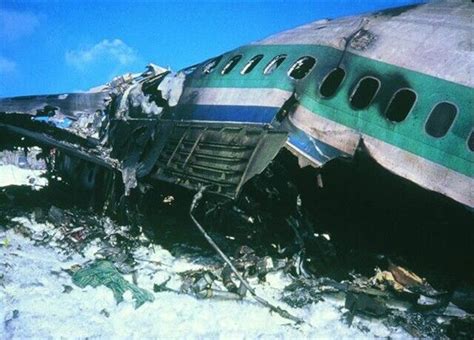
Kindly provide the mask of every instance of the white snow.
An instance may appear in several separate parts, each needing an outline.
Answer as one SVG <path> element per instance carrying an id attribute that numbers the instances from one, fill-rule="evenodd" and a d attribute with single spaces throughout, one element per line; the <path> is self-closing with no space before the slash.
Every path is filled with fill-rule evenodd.
<path id="1" fill-rule="evenodd" d="M 21 168 L 14 165 L 9 164 L 0 166 L 0 187 L 12 185 L 31 185 L 34 189 L 38 189 L 48 184 L 48 180 L 40 176 L 44 174 L 45 170 L 34 170 Z"/>

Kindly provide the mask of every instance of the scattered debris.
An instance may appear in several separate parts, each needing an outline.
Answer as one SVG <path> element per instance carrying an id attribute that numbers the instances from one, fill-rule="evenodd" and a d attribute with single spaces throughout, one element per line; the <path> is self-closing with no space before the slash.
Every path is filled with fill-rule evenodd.
<path id="1" fill-rule="evenodd" d="M 398 266 L 390 262 L 388 268 L 391 273 L 398 284 L 404 287 L 404 289 L 410 291 L 428 296 L 438 296 L 442 294 L 434 289 L 431 285 L 421 278 L 412 272 L 400 266 Z"/>
<path id="2" fill-rule="evenodd" d="M 216 251 L 223 260 L 230 268 L 244 287 L 247 289 L 254 299 L 272 311 L 277 313 L 284 318 L 289 319 L 297 323 L 306 323 L 302 319 L 294 316 L 285 310 L 277 306 L 273 305 L 264 299 L 258 296 L 255 291 L 245 279 L 238 271 L 227 256 L 225 255 L 219 247 L 208 234 L 193 215 L 193 211 L 203 196 L 204 190 L 207 188 L 203 187 L 195 194 L 192 202 L 190 207 L 189 214 L 191 218 L 204 237 L 208 242 Z"/>
<path id="3" fill-rule="evenodd" d="M 372 296 L 368 294 L 361 293 L 357 293 L 350 291 L 346 294 L 345 307 L 353 314 L 360 313 L 370 315 L 368 316 L 381 317 L 387 315 L 388 310 L 384 302 L 380 300 L 377 296 Z"/>
<path id="4" fill-rule="evenodd" d="M 100 313 L 100 314 L 105 316 L 107 318 L 111 317 L 110 316 L 110 314 L 106 309 L 102 309 Z"/>
<path id="5" fill-rule="evenodd" d="M 375 276 L 371 278 L 371 283 L 375 286 L 382 290 L 385 290 L 387 285 L 388 286 L 390 287 L 394 290 L 398 292 L 403 292 L 404 288 L 404 286 L 396 281 L 393 275 L 390 271 L 382 271 L 378 268 L 376 268 L 376 272 Z"/>
<path id="6" fill-rule="evenodd" d="M 216 298 L 220 299 L 235 300 L 241 300 L 245 295 L 245 291 L 240 294 L 236 292 L 229 291 L 225 291 L 219 288 L 213 287 L 213 283 L 219 278 L 210 271 L 204 271 L 200 270 L 196 272 L 181 273 L 184 278 L 184 280 L 180 290 L 181 292 L 191 294 L 201 299 Z"/>
<path id="7" fill-rule="evenodd" d="M 168 277 L 165 281 L 159 284 L 154 284 L 153 289 L 154 292 L 157 293 L 165 291 L 175 291 L 168 288 L 166 287 L 167 283 L 171 280 L 171 277 Z"/>
<path id="8" fill-rule="evenodd" d="M 154 296 L 149 292 L 126 281 L 113 264 L 107 261 L 97 261 L 90 264 L 85 268 L 80 269 L 73 274 L 72 277 L 73 283 L 84 289 L 87 286 L 97 287 L 103 285 L 112 290 L 117 303 L 123 302 L 123 294 L 128 290 L 132 292 L 133 298 L 135 301 L 135 308 L 138 308 L 146 302 L 154 302 Z"/>
<path id="9" fill-rule="evenodd" d="M 472 290 L 468 284 L 452 290 L 440 289 L 412 271 L 389 260 L 382 260 L 375 266 L 374 275 L 347 271 L 342 278 L 327 268 L 336 267 L 342 271 L 344 267 L 330 265 L 340 257 L 333 243 L 339 241 L 329 233 L 318 229 L 306 213 L 299 194 L 292 182 L 281 183 L 281 174 L 276 165 L 257 178 L 250 188 L 243 191 L 243 197 L 237 202 L 215 204 L 211 197 L 195 196 L 190 211 L 178 192 L 173 191 L 146 198 L 159 212 L 153 228 L 157 228 L 157 237 L 152 241 L 143 235 L 144 229 L 139 218 L 131 225 L 121 225 L 109 217 L 98 215 L 91 210 L 65 205 L 61 202 L 52 203 L 37 199 L 27 208 L 22 207 L 18 189 L 7 189 L 0 195 L 2 232 L 17 232 L 37 245 L 52 248 L 66 258 L 78 253 L 91 260 L 88 264 L 70 268 L 73 283 L 81 287 L 104 285 L 113 291 L 117 302 L 121 301 L 125 291 L 131 290 L 137 308 L 145 302 L 163 296 L 188 294 L 200 299 L 219 300 L 230 304 L 234 301 L 249 302 L 247 291 L 258 302 L 284 317 L 301 323 L 303 319 L 312 325 L 317 317 L 307 316 L 306 311 L 322 308 L 330 301 L 337 301 L 339 317 L 357 331 L 370 332 L 365 320 L 378 319 L 390 329 L 402 327 L 411 335 L 417 337 L 463 336 L 472 330 Z M 192 263 L 185 271 L 172 272 L 165 260 L 147 256 L 143 251 L 157 242 L 164 242 L 167 237 L 187 250 L 182 253 L 191 258 L 203 253 L 202 245 L 188 244 L 196 241 L 195 237 L 176 238 L 178 233 L 189 234 L 189 228 L 181 219 L 188 211 L 191 219 L 222 254 L 224 263 L 219 263 L 217 258 L 212 258 L 212 265 Z M 285 283 L 274 289 L 277 298 L 261 294 L 275 278 L 275 274 L 284 277 Z M 66 298 L 82 292 L 63 281 L 57 291 Z M 160 229 L 165 221 L 160 209 L 174 211 L 173 221 L 166 230 Z M 14 257 L 15 247 L 9 237 L 4 237 L 0 250 L 7 251 Z M 109 306 L 95 312 L 105 318 L 114 318 Z M 63 279 L 65 268 L 48 271 L 56 279 Z M 270 198 L 268 208 L 256 199 L 260 194 Z M 275 234 L 273 228 L 287 230 L 283 238 Z M 44 288 L 42 281 L 27 284 L 36 289 Z M 0 276 L 0 286 L 10 285 L 2 272 Z M 133 217 L 137 208 L 130 205 L 125 210 Z M 206 232 L 197 220 L 211 222 Z M 10 318 L 9 327 L 15 324 L 15 319 Z M 177 223 L 183 224 L 182 230 L 176 227 Z"/>
<path id="10" fill-rule="evenodd" d="M 402 326 L 412 337 L 421 338 L 426 337 L 431 338 L 435 337 L 439 338 L 444 337 L 443 325 L 437 322 L 436 317 L 429 317 L 421 313 L 408 313 L 401 311 L 393 310 L 389 315 L 386 321 L 386 324 L 392 326 Z"/>
<path id="11" fill-rule="evenodd" d="M 63 285 L 64 288 L 63 293 L 68 294 L 73 290 L 73 287 L 68 285 Z"/>
<path id="12" fill-rule="evenodd" d="M 319 285 L 315 284 L 316 280 L 303 279 L 299 278 L 301 279 L 297 279 L 289 285 L 285 287 L 282 296 L 282 300 L 290 306 L 294 308 L 301 308 L 309 304 L 317 303 L 323 300 L 322 293 Z"/>

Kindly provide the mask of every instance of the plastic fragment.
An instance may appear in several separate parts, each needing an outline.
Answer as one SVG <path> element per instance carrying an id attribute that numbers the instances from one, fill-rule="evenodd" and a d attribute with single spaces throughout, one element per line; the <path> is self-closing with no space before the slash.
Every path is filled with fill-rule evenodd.
<path id="1" fill-rule="evenodd" d="M 154 296 L 146 290 L 126 281 L 113 264 L 107 261 L 96 261 L 88 266 L 79 270 L 72 275 L 72 279 L 74 284 L 82 288 L 88 286 L 97 287 L 103 285 L 112 290 L 117 303 L 123 302 L 123 294 L 128 290 L 131 292 L 135 301 L 135 308 L 138 308 L 146 302 L 154 302 Z"/>

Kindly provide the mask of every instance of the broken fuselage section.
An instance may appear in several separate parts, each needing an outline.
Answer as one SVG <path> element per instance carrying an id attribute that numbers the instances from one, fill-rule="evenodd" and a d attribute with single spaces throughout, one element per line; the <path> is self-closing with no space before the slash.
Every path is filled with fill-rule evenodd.
<path id="1" fill-rule="evenodd" d="M 143 74 L 123 76 L 100 88 L 88 93 L 8 98 L 0 100 L 0 129 L 12 136 L 21 136 L 46 148 L 54 148 L 62 154 L 58 167 L 72 177 L 78 170 L 90 187 L 94 186 L 94 167 L 80 170 L 75 158 L 121 174 L 125 194 L 152 179 L 174 183 L 195 190 L 204 185 L 211 192 L 235 199 L 247 181 L 264 170 L 283 146 L 298 157 L 300 166 L 311 165 L 318 168 L 337 158 L 352 158 L 358 150 L 367 153 L 386 169 L 425 188 L 442 194 L 468 207 L 474 208 L 473 186 L 474 141 L 472 119 L 473 84 L 467 71 L 473 64 L 463 42 L 472 30 L 473 5 L 466 2 L 423 5 L 331 21 L 323 20 L 282 33 L 232 51 L 176 73 L 151 65 Z M 431 61 L 433 53 L 444 60 L 463 60 L 456 68 Z M 421 34 L 435 27 L 444 27 L 441 35 Z M 411 39 L 401 40 L 396 36 L 401 29 Z M 452 36 L 453 48 L 446 48 L 446 35 Z M 447 20 L 439 22 L 436 13 L 442 10 Z M 419 50 L 420 41 L 430 46 L 430 50 Z"/>
<path id="2" fill-rule="evenodd" d="M 122 175 L 124 195 L 129 195 L 131 190 L 137 187 L 140 182 L 150 180 L 162 180 L 192 189 L 207 186 L 208 190 L 231 198 L 235 197 L 244 183 L 257 174 L 263 171 L 285 143 L 287 132 L 275 130 L 267 124 L 258 126 L 242 123 L 232 124 L 188 121 L 181 119 L 170 118 L 180 107 L 178 102 L 185 87 L 186 76 L 184 72 L 173 73 L 150 64 L 144 74 L 119 76 L 108 84 L 86 93 L 20 97 L 1 99 L 0 128 L 3 132 L 2 144 L 12 146 L 38 145 L 47 150 L 54 150 L 56 154 L 54 167 L 67 177 L 80 182 L 85 189 L 93 189 L 99 169 L 106 169 Z"/>

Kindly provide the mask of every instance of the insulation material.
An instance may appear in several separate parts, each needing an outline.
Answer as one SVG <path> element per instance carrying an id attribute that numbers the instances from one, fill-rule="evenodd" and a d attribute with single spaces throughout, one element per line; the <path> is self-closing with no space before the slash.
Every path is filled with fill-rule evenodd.
<path id="1" fill-rule="evenodd" d="M 173 107 L 177 105 L 180 98 L 183 92 L 184 86 L 184 82 L 186 77 L 183 72 L 179 72 L 175 74 L 168 74 L 162 81 L 159 85 L 158 88 L 162 95 L 163 99 L 167 101 L 169 106 Z"/>

